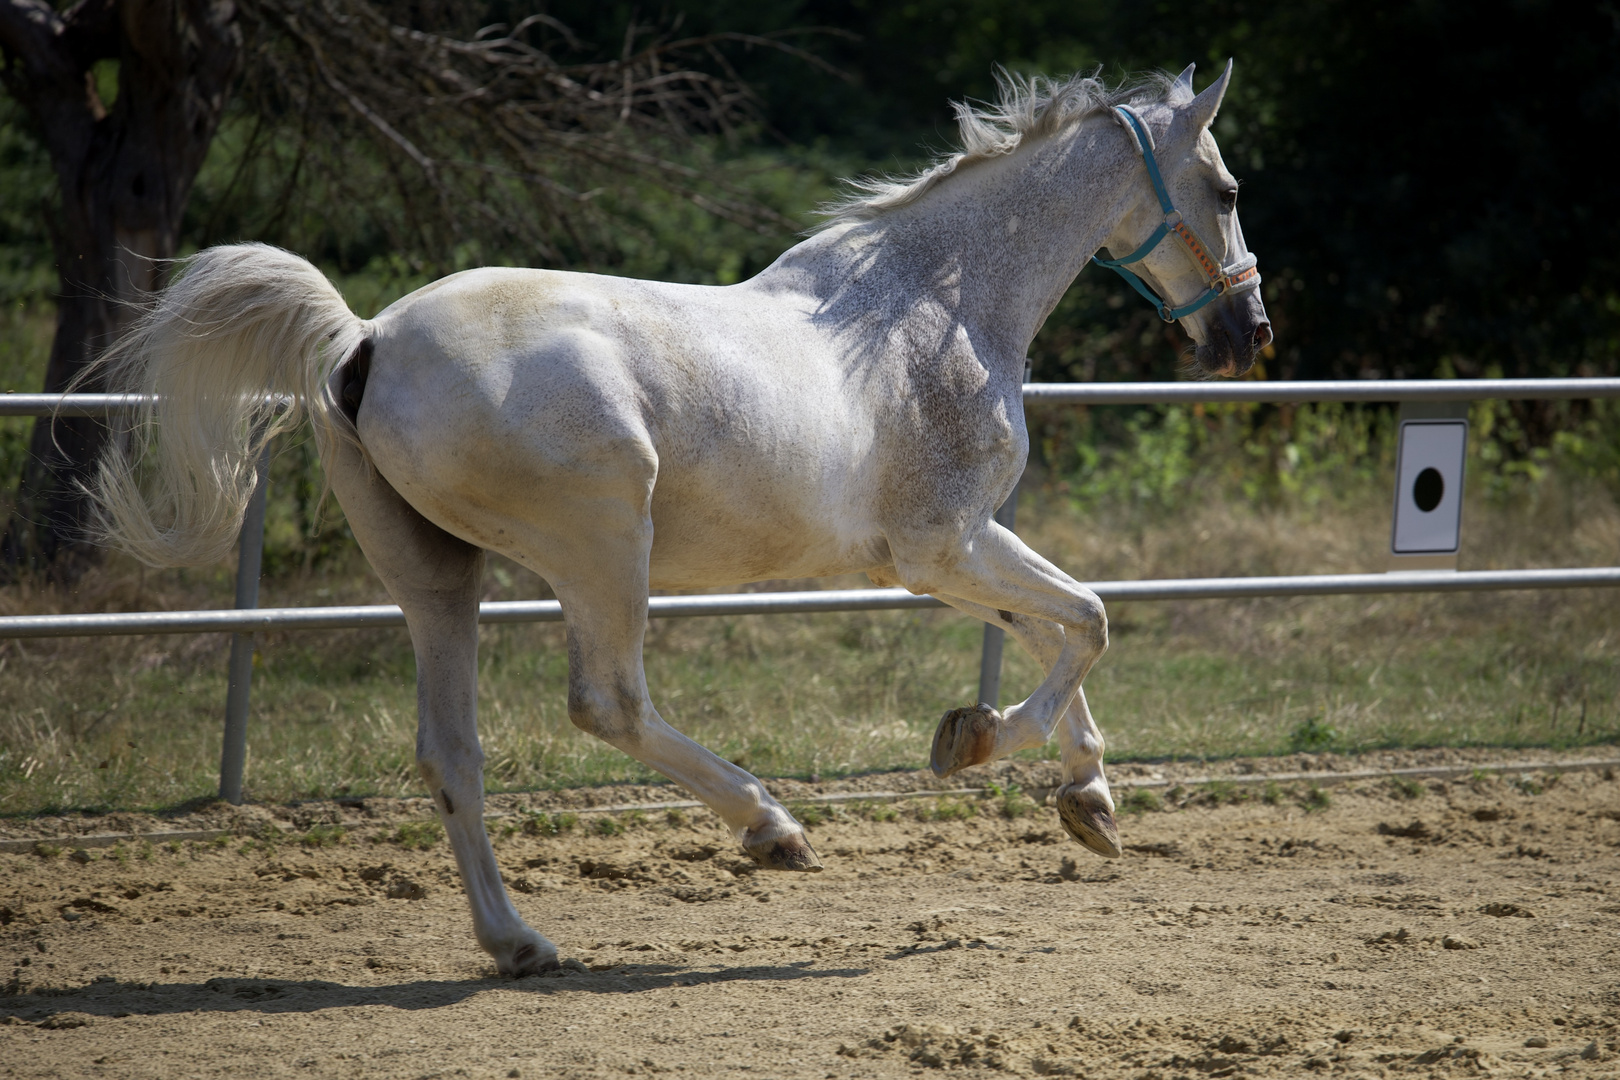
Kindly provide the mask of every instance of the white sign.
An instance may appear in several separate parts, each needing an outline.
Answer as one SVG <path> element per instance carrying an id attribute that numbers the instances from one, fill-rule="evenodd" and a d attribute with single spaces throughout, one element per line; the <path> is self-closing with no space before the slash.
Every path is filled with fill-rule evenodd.
<path id="1" fill-rule="evenodd" d="M 1468 428 L 1467 420 L 1407 420 L 1400 424 L 1396 493 L 1391 550 L 1395 555 L 1448 554 L 1457 552 L 1459 545 L 1464 462 Z"/>

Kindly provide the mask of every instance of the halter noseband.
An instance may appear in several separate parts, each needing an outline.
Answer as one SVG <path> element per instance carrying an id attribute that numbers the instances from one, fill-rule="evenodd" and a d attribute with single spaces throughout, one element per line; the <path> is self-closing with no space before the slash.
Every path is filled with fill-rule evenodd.
<path id="1" fill-rule="evenodd" d="M 1226 292 L 1258 287 L 1260 280 L 1256 257 L 1251 253 L 1228 267 L 1220 268 L 1208 253 L 1209 249 L 1173 206 L 1156 162 L 1151 136 L 1134 113 L 1121 105 L 1113 108 L 1131 133 L 1141 153 L 1150 179 L 1165 216 L 1163 221 L 1142 245 L 1124 258 L 1107 260 L 1093 256 L 1093 261 L 1118 273 L 1142 296 L 1156 307 L 1162 319 L 1171 322 L 1196 312 Z M 1208 288 L 1188 304 L 1174 308 L 1154 294 L 1141 278 L 1125 267 L 1146 257 L 1168 235 L 1174 235 L 1208 282 Z"/>

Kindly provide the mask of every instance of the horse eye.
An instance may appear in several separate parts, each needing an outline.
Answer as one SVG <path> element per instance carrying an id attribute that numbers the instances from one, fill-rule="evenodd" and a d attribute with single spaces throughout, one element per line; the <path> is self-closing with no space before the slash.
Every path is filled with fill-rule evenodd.
<path id="1" fill-rule="evenodd" d="M 1235 188 L 1222 191 L 1220 195 L 1220 199 L 1223 209 L 1229 212 L 1235 210 L 1238 194 L 1238 190 Z"/>

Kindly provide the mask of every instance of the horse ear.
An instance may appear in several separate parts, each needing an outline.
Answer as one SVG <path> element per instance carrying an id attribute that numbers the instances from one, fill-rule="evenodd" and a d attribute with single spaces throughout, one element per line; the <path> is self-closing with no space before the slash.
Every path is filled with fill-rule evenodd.
<path id="1" fill-rule="evenodd" d="M 1221 76 L 1188 104 L 1185 109 L 1184 115 L 1194 130 L 1203 130 L 1213 122 L 1226 92 L 1232 73 L 1232 62 L 1230 58 Z M 1191 67 L 1184 75 L 1190 78 Z"/>
<path id="2" fill-rule="evenodd" d="M 1189 64 L 1173 81 L 1168 96 L 1172 102 L 1182 102 L 1189 101 L 1194 97 L 1193 80 L 1196 64 Z"/>

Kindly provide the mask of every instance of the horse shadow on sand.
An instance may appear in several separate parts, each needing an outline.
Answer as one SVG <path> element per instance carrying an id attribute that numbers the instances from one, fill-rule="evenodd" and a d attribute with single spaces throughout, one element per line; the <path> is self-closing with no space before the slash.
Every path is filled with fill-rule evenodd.
<path id="1" fill-rule="evenodd" d="M 86 1018 L 202 1012 L 308 1013 L 334 1008 L 377 1005 L 406 1010 L 434 1009 L 457 1004 L 479 993 L 502 989 L 548 996 L 559 993 L 629 994 L 732 982 L 775 982 L 857 978 L 870 973 L 868 968 L 814 968 L 807 961 L 781 965 L 761 965 L 699 971 L 676 965 L 644 964 L 599 971 L 566 970 L 515 980 L 503 977 L 413 981 L 373 986 L 351 985 L 324 980 L 298 980 L 256 977 L 216 977 L 203 982 L 160 983 L 128 982 L 105 976 L 77 988 L 46 989 L 0 998 L 0 1023 L 16 1023 L 10 1017 L 49 1028 L 81 1026 Z"/>

